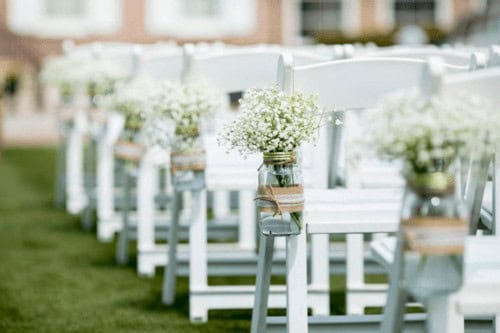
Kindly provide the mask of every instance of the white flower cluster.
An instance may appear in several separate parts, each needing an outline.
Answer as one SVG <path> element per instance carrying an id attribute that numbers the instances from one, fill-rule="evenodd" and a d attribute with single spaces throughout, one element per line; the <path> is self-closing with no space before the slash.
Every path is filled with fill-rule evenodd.
<path id="1" fill-rule="evenodd" d="M 292 152 L 304 142 L 314 141 L 317 137 L 322 114 L 315 95 L 306 95 L 300 92 L 296 92 L 291 95 L 286 95 L 276 87 L 261 89 L 249 89 L 240 101 L 240 106 L 243 113 L 232 123 L 226 126 L 223 132 L 219 134 L 218 143 L 228 148 L 237 150 L 244 156 L 259 152 Z"/>
<path id="2" fill-rule="evenodd" d="M 127 78 L 127 74 L 123 69 L 108 61 L 102 60 L 89 60 L 83 62 L 78 68 L 74 68 L 76 79 L 78 86 L 83 87 L 90 96 L 100 96 L 112 93 L 115 89 L 116 84 L 123 83 Z"/>
<path id="3" fill-rule="evenodd" d="M 45 63 L 40 73 L 40 79 L 42 83 L 53 86 L 58 88 L 63 96 L 72 96 L 77 88 L 78 82 L 77 73 L 76 69 L 81 65 L 83 61 L 81 58 L 65 56 L 62 56 L 51 59 Z"/>
<path id="4" fill-rule="evenodd" d="M 133 81 L 126 85 L 122 86 L 114 93 L 103 98 L 99 104 L 102 107 L 106 110 L 113 111 L 124 114 L 126 120 L 125 125 L 125 129 L 132 131 L 137 131 L 141 129 L 146 115 L 151 112 L 152 108 L 151 100 L 160 94 L 161 88 L 160 84 L 154 81 L 143 79 L 139 79 Z"/>
<path id="5" fill-rule="evenodd" d="M 406 163 L 416 173 L 433 171 L 445 167 L 458 156 L 466 156 L 473 153 L 477 157 L 493 152 L 498 140 L 497 132 L 500 125 L 500 120 L 482 100 L 467 96 L 448 96 L 436 95 L 428 99 L 424 98 L 417 91 L 413 90 L 398 93 L 387 97 L 380 104 L 379 108 L 372 114 L 367 123 L 369 125 L 367 138 L 369 146 L 375 146 L 377 154 L 381 157 L 392 160 L 399 159 Z"/>
<path id="6" fill-rule="evenodd" d="M 64 96 L 72 96 L 78 89 L 83 89 L 91 96 L 105 95 L 113 91 L 117 83 L 125 81 L 127 77 L 126 73 L 112 63 L 102 60 L 96 60 L 86 56 L 60 56 L 52 59 L 46 62 L 40 74 L 41 81 L 46 84 L 58 87 Z"/>
<path id="7" fill-rule="evenodd" d="M 163 82 L 159 90 L 159 93 L 151 98 L 151 111 L 146 117 L 146 134 L 151 143 L 159 145 L 163 147 L 170 147 L 174 145 L 174 149 L 185 151 L 193 147 L 195 137 L 199 135 L 202 120 L 209 115 L 214 113 L 221 108 L 221 96 L 207 86 L 200 83 L 193 83 L 185 84 L 170 82 Z"/>

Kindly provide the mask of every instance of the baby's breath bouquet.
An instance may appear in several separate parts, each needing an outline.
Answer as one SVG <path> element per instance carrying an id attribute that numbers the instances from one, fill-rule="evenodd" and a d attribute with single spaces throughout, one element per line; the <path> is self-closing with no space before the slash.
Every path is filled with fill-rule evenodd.
<path id="1" fill-rule="evenodd" d="M 88 59 L 81 63 L 78 67 L 73 69 L 78 85 L 85 90 L 94 103 L 96 97 L 110 94 L 114 92 L 116 85 L 118 85 L 125 82 L 127 78 L 127 74 L 124 69 L 109 61 L 98 59 Z"/>
<path id="2" fill-rule="evenodd" d="M 391 160 L 401 160 L 405 163 L 408 173 L 422 174 L 437 171 L 445 171 L 456 158 L 473 154 L 480 159 L 485 154 L 492 153 L 498 140 L 499 119 L 483 101 L 473 97 L 460 95 L 450 96 L 445 96 L 438 94 L 426 99 L 415 90 L 396 93 L 387 97 L 381 102 L 377 112 L 373 113 L 368 122 L 370 126 L 367 137 L 371 145 L 375 146 L 377 154 L 383 158 Z"/>
<path id="3" fill-rule="evenodd" d="M 193 83 L 187 84 L 183 84 L 176 82 L 163 82 L 158 92 L 151 100 L 151 112 L 147 117 L 147 131 L 149 139 L 154 143 L 166 148 L 172 148 L 173 150 L 186 152 L 195 149 L 194 144 L 195 139 L 199 137 L 203 119 L 213 114 L 220 109 L 220 96 L 206 85 Z"/>
<path id="4" fill-rule="evenodd" d="M 371 145 L 375 147 L 379 156 L 393 160 L 402 160 L 406 167 L 404 174 L 407 180 L 407 187 L 402 201 L 398 248 L 404 256 L 404 279 L 408 289 L 417 300 L 424 302 L 436 294 L 446 294 L 456 291 L 462 283 L 462 261 L 465 239 L 475 220 L 479 218 L 464 204 L 460 186 L 456 186 L 455 173 L 452 167 L 459 158 L 469 161 L 473 159 L 482 159 L 493 152 L 498 139 L 497 130 L 500 124 L 497 117 L 484 102 L 470 96 L 456 95 L 450 96 L 437 93 L 430 97 L 425 96 L 416 91 L 407 91 L 388 97 L 382 101 L 378 110 L 374 112 L 369 122 L 370 126 L 368 138 Z M 467 200 L 476 201 L 477 194 L 467 191 Z M 484 172 L 472 176 L 477 179 L 487 172 L 487 163 Z"/>
<path id="5" fill-rule="evenodd" d="M 60 56 L 49 60 L 45 63 L 39 75 L 40 81 L 44 84 L 56 87 L 64 100 L 67 100 L 73 97 L 78 87 L 79 82 L 77 75 L 77 70 L 83 62 L 82 57 L 68 56 Z"/>
<path id="6" fill-rule="evenodd" d="M 219 144 L 238 151 L 244 156 L 255 153 L 287 152 L 292 153 L 304 142 L 310 142 L 315 140 L 317 136 L 321 113 L 318 105 L 316 96 L 297 92 L 291 95 L 286 95 L 276 87 L 261 89 L 249 89 L 240 101 L 240 107 L 243 112 L 237 120 L 225 128 L 224 132 L 218 138 Z"/>
<path id="7" fill-rule="evenodd" d="M 177 191 L 189 191 L 202 189 L 205 185 L 204 171 L 206 166 L 205 159 L 205 152 L 201 135 L 201 127 L 203 119 L 213 114 L 220 109 L 220 96 L 206 85 L 192 82 L 184 84 L 173 82 L 164 82 L 161 87 L 160 92 L 152 100 L 152 112 L 147 116 L 145 129 L 148 139 L 153 143 L 170 150 L 172 182 Z"/>
<path id="8" fill-rule="evenodd" d="M 264 157 L 263 167 L 260 168 L 258 196 L 256 202 L 261 212 L 265 213 L 263 221 L 268 227 L 262 227 L 263 233 L 281 234 L 300 233 L 301 221 L 301 212 L 303 208 L 303 196 L 302 175 L 300 166 L 297 162 L 296 152 L 302 143 L 314 141 L 318 134 L 322 112 L 318 105 L 316 96 L 297 92 L 287 95 L 276 87 L 262 89 L 251 89 L 246 92 L 240 102 L 242 113 L 234 122 L 225 127 L 224 131 L 218 137 L 219 144 L 238 151 L 244 156 L 254 153 L 263 153 Z M 289 226 L 283 231 L 283 223 L 274 223 L 276 214 L 281 222 L 288 217 L 297 225 L 298 229 Z"/>
<path id="9" fill-rule="evenodd" d="M 142 129 L 145 117 L 152 109 L 152 105 L 151 101 L 160 91 L 160 86 L 156 82 L 144 79 L 140 79 L 123 86 L 116 90 L 116 92 L 103 98 L 100 103 L 103 109 L 120 113 L 125 116 L 125 132 L 128 133 L 131 139 Z"/>

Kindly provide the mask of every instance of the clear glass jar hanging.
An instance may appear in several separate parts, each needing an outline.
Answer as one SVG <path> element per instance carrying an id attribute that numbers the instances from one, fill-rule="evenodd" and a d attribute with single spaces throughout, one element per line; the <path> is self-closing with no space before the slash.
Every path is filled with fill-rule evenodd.
<path id="1" fill-rule="evenodd" d="M 304 195 L 303 180 L 301 164 L 294 152 L 275 152 L 273 153 L 264 153 L 262 166 L 259 168 L 258 183 L 258 188 L 256 202 L 260 215 L 261 232 L 266 235 L 280 236 L 298 234 L 301 232 L 302 224 L 302 213 L 304 206 Z"/>
<path id="2" fill-rule="evenodd" d="M 205 179 L 206 157 L 202 136 L 200 136 L 198 130 L 189 132 L 189 136 L 185 131 L 182 132 L 178 129 L 176 129 L 176 135 L 172 146 L 171 157 L 171 163 L 172 185 L 176 191 L 197 191 L 205 188 Z"/>
<path id="3" fill-rule="evenodd" d="M 142 143 L 141 136 L 140 132 L 134 129 L 125 128 L 120 137 L 116 143 L 114 148 L 115 156 L 119 159 L 128 162 L 136 163 L 140 160 L 146 151 L 146 146 Z"/>
<path id="4" fill-rule="evenodd" d="M 460 189 L 455 184 L 455 178 L 452 172 L 443 171 L 416 174 L 412 174 L 407 177 L 407 183 L 401 211 L 401 223 L 399 235 L 402 245 L 405 283 L 409 292 L 419 301 L 424 302 L 432 296 L 448 294 L 460 289 L 462 281 L 462 263 L 465 239 L 468 232 L 468 218 L 467 209 L 460 195 Z"/>

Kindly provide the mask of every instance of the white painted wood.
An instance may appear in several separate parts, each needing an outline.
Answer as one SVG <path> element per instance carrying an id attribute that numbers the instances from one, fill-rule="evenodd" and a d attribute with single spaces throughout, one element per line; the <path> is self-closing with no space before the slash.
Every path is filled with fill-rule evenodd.
<path id="1" fill-rule="evenodd" d="M 329 253 L 329 235 L 323 234 L 325 235 L 311 235 L 311 257 L 315 259 L 311 261 L 310 285 L 313 287 L 325 290 L 330 290 L 330 280 L 329 259 L 329 255 L 325 255 L 325 253 Z M 324 297 L 322 304 L 316 304 L 314 315 L 330 315 L 330 301 L 329 297 Z"/>
<path id="2" fill-rule="evenodd" d="M 177 255 L 178 233 L 180 213 L 181 207 L 180 208 L 181 200 L 181 193 L 174 191 L 172 199 L 172 217 L 168 240 L 168 259 L 164 273 L 165 274 L 163 283 L 162 300 L 163 303 L 169 305 L 173 304 L 175 297 L 175 292 L 177 273 Z"/>
<path id="3" fill-rule="evenodd" d="M 298 235 L 294 235 L 286 237 L 287 241 L 287 332 L 292 333 L 308 333 L 307 298 L 307 250 L 306 233 L 302 232 Z"/>
<path id="4" fill-rule="evenodd" d="M 149 251 L 153 249 L 155 240 L 154 233 L 154 193 L 155 195 L 154 188 L 155 187 L 154 178 L 155 167 L 153 157 L 154 159 L 154 151 L 149 149 L 139 163 L 137 182 L 137 215 L 140 227 L 137 230 L 137 246 L 138 252 Z M 149 276 L 154 274 L 154 267 L 145 266 L 139 255 L 137 268 L 140 275 L 145 275 Z"/>
<path id="5" fill-rule="evenodd" d="M 360 285 L 364 284 L 364 260 L 363 245 L 364 243 L 363 234 L 346 234 L 346 275 L 348 278 L 346 282 L 348 290 L 352 286 Z M 364 304 L 355 301 L 349 297 L 349 292 L 346 295 L 346 311 L 350 314 L 357 314 L 359 315 L 364 314 Z"/>
<path id="6" fill-rule="evenodd" d="M 86 119 L 81 100 L 77 102 L 77 111 L 74 118 L 74 125 L 69 135 L 66 156 L 66 177 L 67 211 L 71 214 L 78 214 L 83 210 L 87 203 L 87 199 L 84 186 L 83 161 L 83 138 L 86 127 Z"/>
<path id="7" fill-rule="evenodd" d="M 269 293 L 271 274 L 274 245 L 274 237 L 267 237 L 260 234 L 259 256 L 256 279 L 256 284 L 254 304 L 253 308 L 251 326 L 251 333 L 258 333 L 266 331 L 266 322 L 269 297 Z"/>
<path id="8" fill-rule="evenodd" d="M 117 230 L 112 230 L 115 226 L 119 228 L 120 224 L 115 222 L 119 219 L 115 211 L 114 202 L 114 154 L 113 147 L 123 128 L 125 121 L 123 115 L 115 113 L 111 113 L 108 118 L 105 134 L 97 143 L 96 189 L 97 195 L 97 225 L 98 239 L 102 241 L 110 241 L 113 235 Z M 109 225 L 113 227 L 109 228 L 103 225 Z"/>
<path id="9" fill-rule="evenodd" d="M 213 212 L 215 217 L 222 217 L 227 216 L 230 212 L 230 193 L 226 191 L 215 191 L 213 194 L 213 202 L 214 200 L 213 208 Z"/>
<path id="10" fill-rule="evenodd" d="M 255 195 L 255 190 L 243 190 L 239 192 L 239 212 L 238 217 L 240 222 L 238 232 L 238 243 L 240 248 L 252 250 L 255 249 L 256 239 L 256 228 L 257 224 L 256 219 L 256 213 L 254 201 Z"/>
<path id="11" fill-rule="evenodd" d="M 191 210 L 192 215 L 191 220 L 191 227 L 189 233 L 190 261 L 189 265 L 190 269 L 189 288 L 190 291 L 203 290 L 208 287 L 207 276 L 207 260 L 206 213 L 206 190 L 191 192 L 192 196 L 193 204 L 194 209 Z M 190 320 L 194 322 L 200 321 L 205 322 L 208 317 L 208 311 L 201 307 L 197 307 L 197 303 L 192 301 L 192 295 L 190 295 Z"/>

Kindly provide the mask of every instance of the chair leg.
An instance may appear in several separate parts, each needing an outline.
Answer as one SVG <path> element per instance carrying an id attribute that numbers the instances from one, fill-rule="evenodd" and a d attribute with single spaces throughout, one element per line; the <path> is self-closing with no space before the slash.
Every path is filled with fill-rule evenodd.
<path id="1" fill-rule="evenodd" d="M 268 304 L 268 300 L 272 267 L 272 262 L 274 247 L 274 237 L 268 236 L 260 235 L 260 240 L 258 262 L 256 281 L 256 287 L 253 311 L 252 310 L 251 333 L 261 333 L 266 331 L 266 323 Z"/>
<path id="2" fill-rule="evenodd" d="M 324 297 L 322 297 L 322 302 L 316 302 L 312 307 L 312 313 L 315 315 L 330 315 L 330 300 L 329 293 L 330 287 L 329 256 L 324 254 L 329 252 L 329 234 L 313 234 L 310 239 L 311 245 L 311 254 L 310 273 L 311 277 L 310 284 L 314 286 L 322 288 L 324 291 Z"/>
<path id="3" fill-rule="evenodd" d="M 174 191 L 173 195 L 172 210 L 172 218 L 168 238 L 168 258 L 167 265 L 164 271 L 163 291 L 162 300 L 163 304 L 172 305 L 175 299 L 175 295 L 177 271 L 177 254 L 178 234 L 180 210 L 180 204 L 182 193 Z"/>
<path id="4" fill-rule="evenodd" d="M 402 332 L 404 318 L 406 298 L 406 292 L 403 273 L 404 268 L 402 248 L 402 243 L 398 240 L 396 244 L 394 261 L 389 274 L 389 278 L 390 282 L 389 287 L 386 304 L 384 308 L 384 314 L 381 326 L 381 332 L 383 333 Z"/>
<path id="5" fill-rule="evenodd" d="M 57 151 L 56 177 L 55 192 L 54 196 L 55 204 L 55 208 L 64 208 L 65 202 L 65 187 L 66 189 L 65 180 L 66 177 L 65 162 L 66 138 L 64 136 L 60 145 L 58 146 Z"/>
<path id="6" fill-rule="evenodd" d="M 207 216 L 206 212 L 207 202 L 206 200 L 207 194 L 205 190 L 191 192 L 191 215 L 190 220 L 191 224 L 189 230 L 189 289 L 191 293 L 208 290 L 208 276 L 207 271 L 208 267 L 207 256 Z M 205 304 L 195 304 L 190 296 L 190 318 L 191 322 L 206 322 L 208 319 L 208 310 Z"/>
<path id="7" fill-rule="evenodd" d="M 92 228 L 94 208 L 94 205 L 91 194 L 92 191 L 95 187 L 95 176 L 94 172 L 95 168 L 95 142 L 92 138 L 88 144 L 85 150 L 84 163 L 84 181 L 85 191 L 87 198 L 87 204 L 83 211 L 82 222 L 82 226 L 84 230 L 89 230 Z"/>
<path id="8" fill-rule="evenodd" d="M 348 234 L 346 237 L 346 244 L 347 248 L 346 255 L 346 284 L 347 288 L 346 295 L 346 306 L 347 314 L 353 314 L 360 315 L 364 314 L 364 308 L 365 304 L 359 304 L 357 299 L 354 303 L 351 299 L 351 294 L 352 286 L 360 286 L 364 284 L 364 239 L 362 234 Z"/>
<path id="9" fill-rule="evenodd" d="M 123 219 L 123 225 L 118 238 L 116 252 L 116 256 L 117 263 L 121 265 L 125 265 L 128 261 L 128 248 L 130 223 L 129 218 L 131 195 L 131 177 L 126 170 L 124 170 L 122 175 L 124 192 L 123 197 L 122 207 Z"/>
<path id="10" fill-rule="evenodd" d="M 306 233 L 303 229 L 299 235 L 292 235 L 287 237 L 286 261 L 287 279 L 287 333 L 308 333 L 307 291 L 307 248 Z"/>
<path id="11" fill-rule="evenodd" d="M 493 320 L 493 333 L 500 333 L 500 315 L 496 315 Z"/>
<path id="12" fill-rule="evenodd" d="M 428 333 L 464 333 L 464 317 L 456 311 L 455 300 L 455 295 L 451 295 L 447 295 L 432 297 L 426 306 L 427 316 L 426 324 Z"/>

